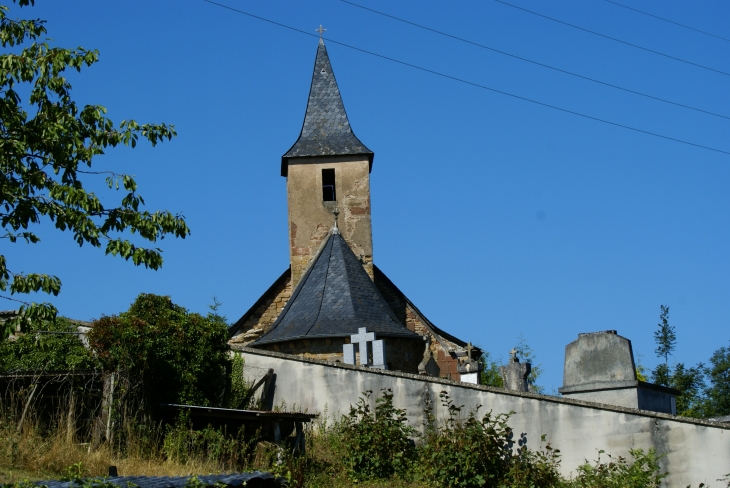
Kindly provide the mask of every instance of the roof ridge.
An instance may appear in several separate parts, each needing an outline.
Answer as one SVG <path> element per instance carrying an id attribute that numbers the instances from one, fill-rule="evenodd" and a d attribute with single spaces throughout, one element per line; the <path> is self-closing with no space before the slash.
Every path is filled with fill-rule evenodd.
<path id="1" fill-rule="evenodd" d="M 325 299 L 321 299 L 319 305 L 318 310 L 314 320 L 310 326 L 305 333 L 306 336 L 317 323 L 322 309 L 322 305 Z M 326 289 L 329 272 L 332 256 L 332 249 L 330 249 L 330 253 L 328 259 L 327 265 L 327 269 L 325 273 L 324 278 L 323 290 Z M 326 242 L 329 243 L 332 239 L 334 234 L 331 230 Z"/>

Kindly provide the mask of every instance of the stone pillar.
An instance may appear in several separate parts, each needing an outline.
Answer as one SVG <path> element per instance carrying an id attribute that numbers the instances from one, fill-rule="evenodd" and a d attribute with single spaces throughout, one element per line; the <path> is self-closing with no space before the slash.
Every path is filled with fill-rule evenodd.
<path id="1" fill-rule="evenodd" d="M 520 363 L 515 349 L 510 350 L 510 358 L 508 364 L 505 366 L 500 366 L 500 371 L 502 378 L 504 387 L 509 390 L 525 392 L 529 392 L 529 387 L 527 378 L 531 370 L 531 363 Z"/>

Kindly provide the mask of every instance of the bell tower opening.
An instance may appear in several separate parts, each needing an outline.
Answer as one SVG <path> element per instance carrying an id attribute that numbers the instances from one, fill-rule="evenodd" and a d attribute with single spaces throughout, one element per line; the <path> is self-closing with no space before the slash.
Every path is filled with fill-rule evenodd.
<path id="1" fill-rule="evenodd" d="M 337 201 L 336 194 L 335 171 L 334 167 L 331 169 L 322 169 L 322 193 L 323 195 L 322 200 L 326 202 L 333 202 Z"/>

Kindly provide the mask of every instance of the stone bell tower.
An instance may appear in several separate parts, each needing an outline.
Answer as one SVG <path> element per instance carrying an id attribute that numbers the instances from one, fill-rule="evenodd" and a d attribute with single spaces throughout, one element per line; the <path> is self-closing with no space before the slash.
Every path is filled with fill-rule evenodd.
<path id="1" fill-rule="evenodd" d="M 291 148 L 282 156 L 281 175 L 287 178 L 287 188 L 292 289 L 296 287 L 307 267 L 317 253 L 334 222 L 333 212 L 339 210 L 339 230 L 357 258 L 361 261 L 368 275 L 373 279 L 372 250 L 372 237 L 369 174 L 371 170 L 374 154 L 360 142 L 351 129 L 323 40 L 320 39 L 318 47 L 304 122 L 299 138 Z"/>

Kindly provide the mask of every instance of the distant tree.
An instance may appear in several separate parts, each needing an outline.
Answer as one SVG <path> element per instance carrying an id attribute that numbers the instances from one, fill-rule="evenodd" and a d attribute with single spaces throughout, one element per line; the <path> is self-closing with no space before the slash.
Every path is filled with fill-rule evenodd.
<path id="1" fill-rule="evenodd" d="M 532 391 L 536 393 L 544 393 L 544 387 L 537 385 L 537 381 L 543 371 L 541 364 L 536 364 L 536 356 L 524 337 L 520 332 L 518 339 L 518 343 L 515 348 L 518 354 L 518 357 L 521 362 L 527 362 L 531 363 L 531 371 L 528 376 L 528 383 Z"/>
<path id="2" fill-rule="evenodd" d="M 635 366 L 636 376 L 637 376 L 637 380 L 646 382 L 648 381 L 647 377 L 649 372 L 648 368 L 642 364 L 642 355 L 638 353 L 637 358 L 637 362 Z"/>
<path id="3" fill-rule="evenodd" d="M 674 351 L 676 344 L 676 339 L 675 328 L 669 324 L 668 318 L 669 312 L 669 306 L 660 305 L 661 310 L 660 317 L 659 329 L 654 332 L 654 335 L 657 346 L 655 350 L 657 357 L 664 358 L 665 365 L 668 364 L 668 356 Z"/>
<path id="4" fill-rule="evenodd" d="M 671 387 L 671 374 L 670 367 L 664 363 L 660 363 L 652 372 L 651 378 L 653 383 L 662 386 Z"/>
<path id="5" fill-rule="evenodd" d="M 490 352 L 483 352 L 478 361 L 482 364 L 481 383 L 483 385 L 495 387 L 504 387 L 500 371 L 498 362 L 492 359 Z"/>
<path id="6" fill-rule="evenodd" d="M 137 264 L 157 270 L 163 262 L 160 248 L 145 248 L 125 238 L 125 230 L 153 243 L 169 234 L 183 238 L 190 232 L 183 217 L 166 211 L 143 211 L 144 200 L 137 192 L 137 184 L 131 176 L 111 171 L 92 170 L 92 162 L 108 148 L 121 145 L 135 147 L 140 137 L 148 140 L 153 146 L 176 135 L 174 127 L 163 124 L 140 124 L 133 120 L 123 120 L 118 126 L 106 116 L 106 109 L 99 105 L 79 106 L 71 97 L 71 86 L 65 77 L 67 70 L 80 71 L 98 61 L 98 51 L 81 48 L 65 49 L 49 45 L 44 20 L 12 20 L 7 17 L 8 7 L 0 5 L 0 42 L 6 52 L 0 56 L 0 221 L 4 234 L 0 236 L 10 242 L 37 243 L 41 239 L 28 227 L 46 222 L 60 231 L 71 231 L 75 243 L 105 248 L 107 254 L 118 255 Z M 41 273 L 25 273 L 9 269 L 4 252 L 0 257 L 0 291 L 15 294 L 38 292 L 57 295 L 61 288 L 61 279 Z M 22 302 L 17 318 L 6 321 L 1 334 L 5 338 L 17 327 L 25 330 L 33 321 L 54 320 L 57 312 L 49 303 L 35 304 L 0 295 L 4 298 Z M 103 176 L 109 188 L 119 190 L 120 184 L 125 194 L 117 206 L 104 206 L 96 194 L 84 188 L 84 183 Z M 32 5 L 34 0 L 16 0 L 20 7 Z"/>
<path id="7" fill-rule="evenodd" d="M 706 391 L 706 395 L 704 409 L 704 416 L 709 417 L 730 415 L 730 347 L 722 347 L 714 352 L 710 359 L 710 363 L 707 373 L 710 384 Z"/>
<path id="8" fill-rule="evenodd" d="M 680 391 L 680 395 L 676 399 L 676 406 L 678 415 L 689 417 L 701 417 L 703 413 L 702 411 L 703 393 L 705 386 L 705 368 L 701 362 L 697 366 L 686 368 L 683 363 L 678 363 L 675 367 L 670 377 L 669 386 Z"/>

